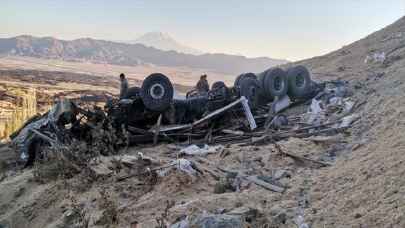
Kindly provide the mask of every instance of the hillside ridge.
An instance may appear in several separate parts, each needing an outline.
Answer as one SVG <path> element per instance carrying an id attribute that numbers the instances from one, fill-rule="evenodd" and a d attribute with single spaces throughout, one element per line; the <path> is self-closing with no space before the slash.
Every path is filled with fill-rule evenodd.
<path id="1" fill-rule="evenodd" d="M 182 67 L 184 66 L 192 68 L 207 69 L 223 73 L 236 74 L 247 72 L 259 72 L 276 65 L 284 64 L 288 61 L 264 57 L 254 58 L 249 58 L 242 56 L 222 54 L 211 54 L 195 55 L 180 53 L 173 51 L 164 51 L 151 47 L 147 47 L 141 44 L 128 44 L 89 38 L 81 38 L 69 41 L 48 37 L 40 38 L 26 35 L 0 39 L 0 55 L 6 55 L 23 56 L 71 61 L 90 62 L 95 63 L 131 66 L 144 65 L 152 65 L 176 67 Z"/>

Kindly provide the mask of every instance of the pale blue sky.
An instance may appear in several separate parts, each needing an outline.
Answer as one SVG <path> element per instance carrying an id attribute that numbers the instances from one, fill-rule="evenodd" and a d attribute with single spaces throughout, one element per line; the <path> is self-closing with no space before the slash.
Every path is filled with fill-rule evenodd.
<path id="1" fill-rule="evenodd" d="M 39 36 L 53 36 L 64 39 L 73 39 L 81 37 L 88 37 L 112 40 L 132 40 L 142 33 L 153 31 L 159 31 L 166 32 L 182 43 L 204 51 L 237 54 L 241 54 L 252 57 L 261 56 L 266 56 L 296 60 L 323 54 L 334 50 L 361 38 L 376 30 L 380 29 L 405 15 L 405 0 L 399 0 L 273 0 L 230 0 L 226 1 L 212 0 L 193 1 L 189 0 L 97 0 L 0 0 L 0 37 L 7 37 L 24 34 Z"/>

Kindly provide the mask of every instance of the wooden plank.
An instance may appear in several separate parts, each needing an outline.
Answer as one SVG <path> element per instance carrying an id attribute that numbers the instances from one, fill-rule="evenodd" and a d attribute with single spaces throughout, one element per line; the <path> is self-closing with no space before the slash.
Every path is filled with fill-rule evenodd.
<path id="1" fill-rule="evenodd" d="M 125 176 L 119 177 L 116 179 L 117 182 L 125 180 L 129 178 L 130 178 L 143 175 L 150 173 L 150 172 L 159 170 L 168 168 L 178 165 L 176 164 L 168 164 L 170 165 L 166 165 L 153 168 L 147 170 L 143 172 L 131 174 Z"/>
<path id="2" fill-rule="evenodd" d="M 311 162 L 322 166 L 324 167 L 331 166 L 332 164 L 324 162 L 319 161 L 312 159 L 300 156 L 289 152 L 284 152 L 286 151 L 279 150 L 281 153 L 286 155 L 295 159 L 299 159 L 299 160 Z"/>
<path id="3" fill-rule="evenodd" d="M 264 181 L 257 178 L 257 176 L 248 176 L 243 178 L 263 188 L 268 190 L 277 192 L 282 193 L 285 191 L 285 188 L 275 185 L 269 183 Z"/>
<path id="4" fill-rule="evenodd" d="M 248 176 L 242 172 L 240 172 L 233 170 L 228 170 L 221 167 L 217 167 L 217 169 L 225 173 L 229 174 L 233 176 L 241 176 L 242 178 L 268 190 L 277 192 L 282 193 L 285 191 L 285 188 L 280 186 L 274 185 L 264 181 L 257 178 L 257 176 Z"/>
<path id="5" fill-rule="evenodd" d="M 286 137 L 291 137 L 304 138 L 316 135 L 327 133 L 331 133 L 333 132 L 338 133 L 343 131 L 351 127 L 352 126 L 346 126 L 348 127 L 331 128 L 324 129 L 322 130 L 316 131 L 309 133 L 301 133 L 289 135 L 286 135 Z"/>
<path id="6" fill-rule="evenodd" d="M 228 134 L 241 136 L 245 134 L 243 131 L 237 130 L 223 129 L 222 132 Z"/>
<path id="7" fill-rule="evenodd" d="M 153 141 L 153 145 L 156 145 L 158 141 L 159 132 L 162 118 L 162 114 L 160 114 L 158 118 L 157 123 L 155 129 Z"/>
<path id="8" fill-rule="evenodd" d="M 338 135 L 333 135 L 335 136 L 312 136 L 308 138 L 307 138 L 304 140 L 311 141 L 317 143 L 324 143 L 328 144 L 337 143 L 347 143 L 347 141 L 343 139 L 343 138 Z"/>

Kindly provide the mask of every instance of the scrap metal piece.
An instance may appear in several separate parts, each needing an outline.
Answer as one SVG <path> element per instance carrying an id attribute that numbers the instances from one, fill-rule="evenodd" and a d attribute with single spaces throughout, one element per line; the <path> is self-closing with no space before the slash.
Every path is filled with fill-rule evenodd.
<path id="1" fill-rule="evenodd" d="M 242 106 L 244 110 L 245 115 L 249 123 L 250 129 L 253 130 L 257 128 L 257 126 L 254 118 L 250 108 L 248 104 L 248 101 L 243 95 L 240 99 L 242 103 Z"/>
<path id="2" fill-rule="evenodd" d="M 272 109 L 273 113 L 278 113 L 287 108 L 291 105 L 291 100 L 288 95 L 286 95 L 276 100 L 272 105 Z"/>
<path id="3" fill-rule="evenodd" d="M 22 129 L 19 132 L 13 139 L 12 137 L 12 143 L 16 148 L 20 158 L 23 162 L 27 162 L 29 158 L 29 148 L 30 144 L 34 141 L 36 135 L 41 137 L 40 129 L 48 127 L 54 131 L 57 131 L 58 125 L 62 124 L 62 125 L 72 121 L 75 116 L 77 109 L 73 102 L 67 99 L 61 99 L 54 105 L 48 113 L 44 115 L 39 119 L 32 122 L 28 124 Z"/>

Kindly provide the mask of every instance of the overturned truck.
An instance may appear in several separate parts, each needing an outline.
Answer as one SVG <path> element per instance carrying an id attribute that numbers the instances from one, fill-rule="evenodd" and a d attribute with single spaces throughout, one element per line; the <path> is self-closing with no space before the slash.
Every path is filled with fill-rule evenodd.
<path id="1" fill-rule="evenodd" d="M 224 82 L 220 81 L 213 83 L 211 90 L 206 93 L 189 95 L 185 97 L 176 95 L 170 80 L 165 75 L 157 73 L 149 76 L 145 79 L 141 87 L 131 87 L 128 92 L 118 104 L 126 107 L 128 116 L 119 119 L 124 119 L 130 124 L 139 126 L 143 124 L 148 125 L 149 121 L 155 123 L 159 115 L 163 115 L 163 123 L 178 124 L 190 123 L 194 119 L 202 118 L 202 116 L 233 102 L 243 96 L 248 100 L 248 103 L 253 112 L 266 106 L 271 102 L 282 99 L 286 96 L 293 100 L 309 99 L 315 95 L 319 89 L 319 85 L 311 80 L 309 71 L 303 66 L 290 67 L 286 72 L 280 68 L 272 68 L 259 74 L 247 73 L 239 75 L 236 79 L 232 87 L 227 87 Z M 108 108 L 114 109 L 114 105 L 112 101 L 107 104 Z"/>
<path id="2" fill-rule="evenodd" d="M 94 140 L 101 140 L 94 136 L 95 132 L 104 134 L 101 139 L 109 149 L 106 154 L 116 151 L 121 147 L 146 143 L 157 143 L 158 141 L 194 143 L 198 142 L 221 143 L 234 140 L 239 141 L 259 134 L 265 127 L 275 123 L 274 118 L 276 113 L 287 107 L 293 102 L 311 99 L 322 89 L 320 85 L 312 81 L 308 70 L 303 66 L 290 67 L 286 72 L 280 68 L 272 68 L 259 74 L 247 73 L 239 75 L 235 80 L 234 85 L 229 87 L 222 81 L 215 82 L 207 93 L 184 96 L 177 94 L 167 76 L 157 73 L 149 75 L 143 82 L 141 87 L 131 87 L 122 99 L 109 98 L 103 109 L 98 107 L 87 109 L 80 107 L 70 100 L 60 100 L 49 112 L 31 119 L 19 130 L 13 134 L 11 138 L 22 161 L 27 165 L 31 165 L 35 159 L 41 156 L 41 152 L 44 148 L 71 143 L 77 140 L 92 144 Z M 287 119 L 278 117 L 278 124 L 287 124 Z M 227 135 L 221 136 L 227 130 Z"/>

